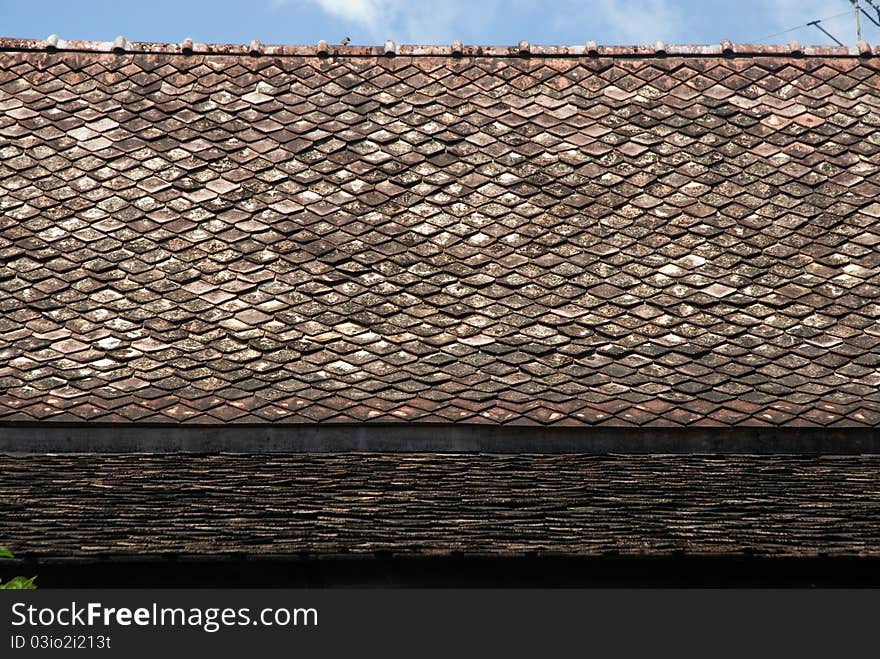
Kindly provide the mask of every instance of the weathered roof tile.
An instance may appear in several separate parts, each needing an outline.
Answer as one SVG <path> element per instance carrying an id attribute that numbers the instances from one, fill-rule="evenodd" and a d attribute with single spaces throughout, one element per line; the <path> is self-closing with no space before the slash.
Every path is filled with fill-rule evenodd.
<path id="1" fill-rule="evenodd" d="M 0 420 L 194 423 L 439 422 L 537 425 L 878 425 L 880 248 L 880 176 L 870 136 L 876 131 L 877 67 L 867 51 L 804 49 L 804 56 L 729 47 L 736 53 L 606 49 L 544 55 L 543 47 L 477 53 L 466 47 L 413 51 L 410 47 L 322 52 L 259 45 L 261 58 L 211 45 L 217 54 L 126 42 L 123 53 L 48 51 L 21 41 L 0 52 L 0 176 L 5 220 L 0 220 L 0 288 L 5 292 L 0 329 Z"/>

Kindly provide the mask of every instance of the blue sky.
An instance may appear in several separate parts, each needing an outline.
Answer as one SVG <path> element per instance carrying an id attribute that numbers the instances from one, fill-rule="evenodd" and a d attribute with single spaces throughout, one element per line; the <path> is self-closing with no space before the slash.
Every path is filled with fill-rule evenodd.
<path id="1" fill-rule="evenodd" d="M 784 43 L 795 37 L 804 44 L 833 43 L 815 28 L 807 27 L 776 34 L 816 19 L 826 19 L 821 24 L 845 44 L 855 43 L 855 31 L 851 0 L 542 0 L 309 0 L 42 0 L 38 1 L 0 0 L 0 36 L 42 38 L 54 32 L 67 39 L 111 40 L 120 33 L 133 41 L 178 42 L 188 36 L 200 42 L 227 43 L 249 43 L 253 38 L 268 44 L 311 44 L 322 38 L 333 44 L 344 36 L 350 36 L 353 44 L 377 44 L 390 37 L 400 43 L 448 43 L 455 38 L 469 44 L 513 44 L 524 38 L 535 44 L 579 44 L 591 39 L 600 44 L 639 44 L 661 39 L 669 43 L 717 43 L 724 37 L 740 43 Z M 872 43 L 880 42 L 880 29 L 863 17 L 863 37 Z M 878 16 L 867 0 L 859 0 L 874 17 Z"/>

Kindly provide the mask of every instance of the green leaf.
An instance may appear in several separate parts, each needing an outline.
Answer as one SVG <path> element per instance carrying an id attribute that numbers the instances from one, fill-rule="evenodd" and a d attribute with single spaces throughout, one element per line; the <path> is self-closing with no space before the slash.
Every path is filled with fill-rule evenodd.
<path id="1" fill-rule="evenodd" d="M 0 590 L 35 590 L 36 586 L 34 583 L 36 577 L 27 578 L 18 576 L 13 578 L 7 582 L 0 585 Z"/>
<path id="2" fill-rule="evenodd" d="M 0 558 L 14 558 L 14 557 L 11 551 L 9 551 L 6 547 L 0 546 Z"/>

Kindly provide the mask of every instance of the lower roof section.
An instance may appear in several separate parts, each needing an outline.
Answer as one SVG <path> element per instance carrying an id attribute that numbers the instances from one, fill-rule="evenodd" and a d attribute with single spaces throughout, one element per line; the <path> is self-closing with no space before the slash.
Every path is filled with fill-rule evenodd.
<path id="1" fill-rule="evenodd" d="M 281 455 L 115 454 L 0 454 L 0 537 L 21 559 L 38 561 L 54 557 L 106 560 L 122 556 L 160 557 L 175 556 L 227 557 L 231 555 L 321 557 L 584 557 L 753 556 L 786 557 L 880 557 L 880 456 L 662 456 L 362 454 Z"/>
<path id="2" fill-rule="evenodd" d="M 372 424 L 244 425 L 232 424 L 212 426 L 121 424 L 14 424 L 0 425 L 0 452 L 104 452 L 108 453 L 161 452 L 306 453 L 353 452 L 407 453 L 418 452 L 445 453 L 483 453 L 680 454 L 857 454 L 880 453 L 880 428 L 858 427 L 813 428 L 748 426 L 732 427 L 648 427 L 636 428 L 534 427 L 455 424 Z"/>

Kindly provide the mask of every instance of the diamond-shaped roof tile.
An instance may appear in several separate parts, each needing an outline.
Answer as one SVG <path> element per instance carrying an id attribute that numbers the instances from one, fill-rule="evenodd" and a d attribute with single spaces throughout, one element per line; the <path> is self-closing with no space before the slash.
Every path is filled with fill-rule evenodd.
<path id="1" fill-rule="evenodd" d="M 347 47 L 321 56 L 314 47 L 201 47 L 183 55 L 178 46 L 129 43 L 121 54 L 84 41 L 47 51 L 32 41 L 3 40 L 0 49 L 0 208 L 0 423 L 249 424 L 360 423 L 650 427 L 879 425 L 880 166 L 876 146 L 878 70 L 875 53 L 814 49 L 791 57 L 771 48 L 654 50 L 529 48 L 528 58 L 504 49 L 397 47 L 394 58 L 368 48 Z"/>

